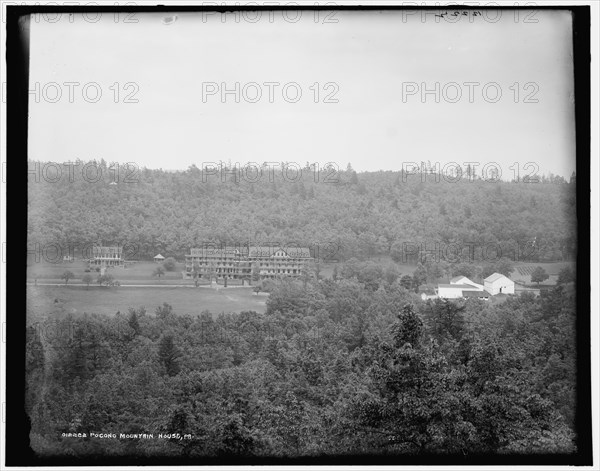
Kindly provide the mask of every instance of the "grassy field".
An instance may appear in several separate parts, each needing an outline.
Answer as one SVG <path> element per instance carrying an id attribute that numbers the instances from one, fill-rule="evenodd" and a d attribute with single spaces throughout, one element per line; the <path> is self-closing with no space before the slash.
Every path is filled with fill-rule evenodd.
<path id="1" fill-rule="evenodd" d="M 223 288 L 219 290 L 204 288 L 169 287 L 173 284 L 182 284 L 193 285 L 193 280 L 183 280 L 180 275 L 184 265 L 179 264 L 176 272 L 169 272 L 159 280 L 151 275 L 158 264 L 150 262 L 139 262 L 127 268 L 114 268 L 107 271 L 123 283 L 164 285 L 159 288 L 138 288 L 122 286 L 118 288 L 99 287 L 95 284 L 90 285 L 89 290 L 81 286 L 70 286 L 80 284 L 88 264 L 79 261 L 55 264 L 45 263 L 31 264 L 28 268 L 28 278 L 33 281 L 36 277 L 41 284 L 44 280 L 54 280 L 60 282 L 60 276 L 66 270 L 72 271 L 76 278 L 70 281 L 68 286 L 28 286 L 27 310 L 29 319 L 50 315 L 54 312 L 79 313 L 87 312 L 114 315 L 117 311 L 126 312 L 129 307 L 145 306 L 148 311 L 152 312 L 160 305 L 165 302 L 169 303 L 177 314 L 198 314 L 206 309 L 215 314 L 223 312 L 239 312 L 245 310 L 265 311 L 267 294 L 263 293 L 255 295 L 250 288 Z M 518 263 L 511 277 L 514 281 L 531 285 L 530 275 L 535 267 L 542 266 L 551 277 L 543 285 L 555 285 L 558 272 L 565 266 L 576 266 L 570 262 L 556 263 Z M 334 264 L 329 264 L 322 267 L 321 276 L 330 277 Z M 403 274 L 411 274 L 415 267 L 398 265 Z"/>
<path id="2" fill-rule="evenodd" d="M 28 264 L 27 271 L 27 277 L 30 279 L 60 279 L 61 274 L 68 270 L 75 274 L 75 281 L 82 278 L 86 273 L 87 263 L 83 261 L 79 261 L 56 263 L 51 263 L 43 262 Z M 159 278 L 151 276 L 155 269 L 160 265 L 153 262 L 137 262 L 125 268 L 120 267 L 109 268 L 107 272 L 113 276 L 116 280 L 130 280 L 143 281 L 159 280 Z M 182 275 L 181 273 L 184 269 L 184 264 L 178 263 L 174 272 L 165 272 L 165 275 L 161 276 L 160 280 L 176 280 L 182 281 Z M 92 276 L 96 276 L 97 272 L 91 272 Z"/>
<path id="3" fill-rule="evenodd" d="M 177 263 L 176 270 L 167 273 L 159 278 L 151 275 L 159 264 L 147 261 L 133 263 L 126 268 L 122 267 L 109 268 L 107 273 L 112 275 L 116 280 L 125 281 L 133 280 L 142 284 L 151 284 L 155 282 L 169 284 L 168 281 L 176 281 L 180 284 L 193 284 L 192 280 L 183 280 L 182 273 L 186 266 L 182 263 Z M 70 262 L 49 263 L 44 261 L 29 263 L 27 269 L 27 278 L 32 281 L 36 278 L 40 281 L 45 280 L 60 280 L 63 273 L 68 270 L 74 273 L 75 278 L 68 282 L 77 284 L 86 273 L 87 263 L 80 260 Z M 321 263 L 320 275 L 327 278 L 331 278 L 336 263 Z M 417 265 L 405 265 L 395 264 L 401 276 L 412 275 Z M 373 257 L 372 262 L 384 264 L 394 263 L 389 256 Z M 98 274 L 92 270 L 91 274 L 95 279 Z M 230 284 L 238 284 L 240 283 L 230 279 Z M 341 269 L 342 263 L 338 263 L 338 268 Z"/>
<path id="4" fill-rule="evenodd" d="M 27 315 L 29 321 L 61 311 L 68 313 L 95 313 L 113 315 L 118 311 L 124 313 L 131 307 L 145 306 L 148 312 L 152 312 L 165 302 L 171 305 L 175 313 L 196 315 L 208 309 L 215 315 L 222 312 L 239 312 L 245 310 L 265 312 L 267 293 L 255 295 L 250 288 L 236 288 L 215 290 L 208 288 L 132 288 L 122 287 L 118 288 L 94 287 L 87 289 L 81 287 L 57 286 L 27 286 Z"/>
<path id="5" fill-rule="evenodd" d="M 549 276 L 549 279 L 545 280 L 542 285 L 555 285 L 557 281 L 559 271 L 566 267 L 571 267 L 574 271 L 576 268 L 576 264 L 572 262 L 551 262 L 549 263 L 538 262 L 534 263 L 523 263 L 515 264 L 515 269 L 510 277 L 513 281 L 528 285 L 532 284 L 531 279 L 531 274 L 538 265 L 543 268 Z"/>

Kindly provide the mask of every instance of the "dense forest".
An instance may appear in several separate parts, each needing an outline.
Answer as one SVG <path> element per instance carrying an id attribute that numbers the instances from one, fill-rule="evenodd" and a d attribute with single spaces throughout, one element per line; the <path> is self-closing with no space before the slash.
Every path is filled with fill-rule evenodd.
<path id="1" fill-rule="evenodd" d="M 45 316 L 27 321 L 27 411 L 31 420 L 31 447 L 41 456 L 312 457 L 327 455 L 371 455 L 575 453 L 576 340 L 575 275 L 567 269 L 560 274 L 557 285 L 536 296 L 528 292 L 493 303 L 472 299 L 422 301 L 418 286 L 443 276 L 466 275 L 478 280 L 493 272 L 510 273 L 516 260 L 541 261 L 573 260 L 577 249 L 575 181 L 540 175 L 538 183 L 465 178 L 456 182 L 389 171 L 357 173 L 351 168 L 315 171 L 308 163 L 295 182 L 279 169 L 254 181 L 228 167 L 223 176 L 192 167 L 185 171 L 136 170 L 124 176 L 102 161 L 86 164 L 96 169 L 82 179 L 81 161 L 75 169 L 30 161 L 27 244 L 56 245 L 76 251 L 96 243 L 124 246 L 127 259 L 149 260 L 157 253 L 181 259 L 190 249 L 204 244 L 309 246 L 317 260 L 338 260 L 331 274 L 321 274 L 318 263 L 301 278 L 270 282 L 266 311 L 176 313 L 170 305 L 131 307 L 112 316 L 68 313 L 58 305 Z M 450 259 L 444 246 L 475 247 L 470 256 Z M 415 246 L 429 250 L 441 244 L 440 259 L 414 251 Z M 401 276 L 396 263 L 415 264 L 413 276 Z M 492 259 L 481 248 L 494 246 Z M 102 175 L 95 183 L 89 175 Z"/>
<path id="2" fill-rule="evenodd" d="M 337 277 L 302 282 L 288 280 L 277 284 L 268 298 L 266 313 L 246 312 L 214 316 L 207 312 L 192 316 L 175 313 L 169 305 L 140 307 L 110 316 L 67 314 L 58 310 L 27 329 L 27 409 L 32 422 L 31 447 L 42 456 L 218 456 L 288 457 L 357 454 L 379 455 L 449 453 L 457 454 L 574 453 L 576 351 L 574 282 L 561 283 L 537 297 L 526 293 L 496 304 L 474 299 L 424 302 L 397 279 L 379 278 L 366 283 L 340 273 Z M 99 438 L 96 434 L 115 434 L 115 438 Z M 62 434 L 80 434 L 80 439 Z"/>
<path id="3" fill-rule="evenodd" d="M 299 171 L 287 164 L 287 173 L 280 168 L 264 167 L 260 177 L 248 170 L 223 167 L 218 173 L 191 166 L 186 172 L 115 167 L 101 161 L 64 165 L 30 161 L 28 216 L 28 241 L 30 248 L 55 244 L 64 252 L 71 250 L 77 256 L 96 243 L 124 246 L 127 259 L 149 259 L 158 253 L 180 259 L 193 247 L 200 247 L 204 244 L 309 246 L 317 259 L 345 261 L 352 257 L 363 260 L 388 254 L 401 263 L 419 261 L 420 251 L 435 250 L 443 257 L 469 261 L 504 257 L 512 260 L 543 261 L 572 260 L 576 251 L 575 184 L 557 176 L 539 176 L 536 181 L 494 181 L 474 176 L 453 182 L 435 175 L 412 175 L 389 171 L 355 173 L 350 166 L 341 171 L 307 165 Z"/>

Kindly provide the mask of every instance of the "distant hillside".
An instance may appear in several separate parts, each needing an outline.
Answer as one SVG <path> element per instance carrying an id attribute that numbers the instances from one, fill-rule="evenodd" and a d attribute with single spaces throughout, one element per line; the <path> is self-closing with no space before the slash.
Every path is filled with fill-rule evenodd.
<path id="1" fill-rule="evenodd" d="M 572 258 L 576 249 L 576 228 L 575 185 L 562 180 L 543 178 L 540 183 L 517 183 L 462 180 L 456 183 L 438 182 L 431 176 L 423 183 L 418 175 L 403 178 L 400 172 L 383 171 L 356 174 L 352 169 L 329 174 L 323 170 L 317 175 L 307 167 L 297 181 L 284 180 L 280 169 L 270 172 L 265 168 L 261 178 L 255 179 L 255 173 L 242 174 L 204 175 L 195 165 L 184 171 L 142 170 L 128 175 L 129 183 L 123 181 L 126 174 L 121 172 L 118 184 L 111 184 L 115 174 L 103 160 L 98 165 L 102 175 L 97 183 L 89 183 L 82 178 L 81 163 L 70 176 L 68 167 L 62 168 L 62 177 L 56 182 L 49 181 L 57 172 L 49 167 L 46 179 L 29 176 L 29 245 L 55 243 L 64 248 L 68 246 L 82 247 L 100 241 L 107 245 L 126 245 L 128 258 L 149 259 L 157 253 L 181 258 L 192 248 L 210 242 L 225 244 L 275 244 L 319 247 L 318 258 L 367 258 L 379 255 L 389 255 L 403 262 L 418 246 L 451 256 L 456 247 L 473 247 L 477 260 L 486 246 L 490 257 L 499 246 L 504 257 L 535 261 L 555 261 Z M 40 169 L 44 169 L 44 163 L 32 163 Z M 292 179 L 297 173 L 291 169 L 288 174 Z"/>

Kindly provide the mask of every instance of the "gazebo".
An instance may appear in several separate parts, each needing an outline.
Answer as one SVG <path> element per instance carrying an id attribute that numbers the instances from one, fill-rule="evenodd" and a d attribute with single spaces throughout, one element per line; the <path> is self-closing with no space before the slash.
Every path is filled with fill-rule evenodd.
<path id="1" fill-rule="evenodd" d="M 160 254 L 158 254 L 153 258 L 156 263 L 158 263 L 162 262 L 166 259 Z"/>

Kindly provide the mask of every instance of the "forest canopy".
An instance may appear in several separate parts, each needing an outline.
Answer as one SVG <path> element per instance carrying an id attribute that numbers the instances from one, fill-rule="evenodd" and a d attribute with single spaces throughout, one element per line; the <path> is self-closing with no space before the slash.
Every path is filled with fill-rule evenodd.
<path id="1" fill-rule="evenodd" d="M 41 456 L 133 455 L 138 456 L 253 456 L 288 457 L 357 454 L 383 455 L 448 453 L 459 454 L 571 453 L 575 451 L 575 308 L 573 283 L 558 286 L 538 297 L 526 293 L 498 305 L 476 300 L 423 302 L 397 281 L 372 289 L 352 278 L 303 283 L 286 281 L 274 288 L 264 314 L 249 311 L 214 316 L 207 312 L 192 316 L 175 313 L 167 303 L 153 310 L 140 307 L 112 316 L 59 314 L 28 327 L 27 409 L 32 421 L 31 446 Z M 153 434 L 153 440 L 100 439 L 92 434 Z"/>
<path id="2" fill-rule="evenodd" d="M 73 164 L 69 166 L 33 161 L 29 163 L 28 246 L 56 244 L 64 249 L 88 247 L 98 243 L 123 246 L 127 259 L 150 260 L 158 253 L 181 259 L 192 248 L 211 243 L 223 245 L 280 245 L 310 247 L 315 258 L 345 261 L 352 257 L 363 259 L 388 255 L 402 263 L 416 263 L 420 250 L 433 250 L 437 243 L 443 256 L 452 258 L 452 247 L 475 247 L 472 257 L 468 249 L 462 253 L 460 262 L 472 262 L 486 257 L 485 249 L 492 248 L 490 256 L 529 261 L 572 260 L 576 251 L 576 209 L 575 185 L 555 176 L 540 176 L 536 182 L 487 181 L 481 178 L 463 178 L 454 183 L 428 174 L 424 180 L 421 176 L 389 171 L 356 173 L 352 170 L 315 172 L 315 166 L 307 164 L 302 170 L 270 171 L 265 168 L 261 178 L 251 179 L 245 172 L 227 168 L 214 175 L 192 165 L 187 171 L 136 169 L 123 173 L 123 166 L 115 169 L 103 161 Z"/>

